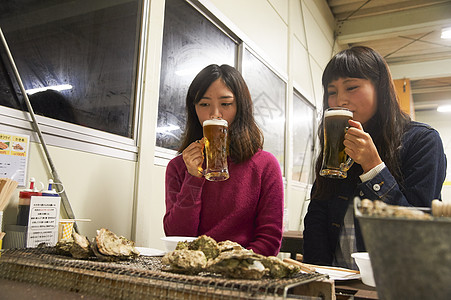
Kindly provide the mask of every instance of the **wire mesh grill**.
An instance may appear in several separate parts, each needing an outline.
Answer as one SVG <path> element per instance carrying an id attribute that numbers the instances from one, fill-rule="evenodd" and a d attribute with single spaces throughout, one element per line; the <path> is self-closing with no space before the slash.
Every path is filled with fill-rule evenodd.
<path id="1" fill-rule="evenodd" d="M 289 291 L 293 287 L 327 277 L 325 275 L 317 273 L 310 274 L 300 273 L 294 277 L 286 279 L 271 279 L 253 280 L 229 279 L 214 274 L 204 273 L 197 275 L 190 275 L 178 274 L 162 271 L 161 257 L 153 257 L 141 256 L 132 260 L 113 262 L 100 262 L 95 259 L 79 260 L 57 254 L 55 249 L 51 247 L 44 248 L 10 249 L 4 251 L 0 258 L 0 278 L 33 283 L 72 292 L 81 292 L 91 295 L 114 299 L 261 299 L 284 299 L 291 298 Z"/>

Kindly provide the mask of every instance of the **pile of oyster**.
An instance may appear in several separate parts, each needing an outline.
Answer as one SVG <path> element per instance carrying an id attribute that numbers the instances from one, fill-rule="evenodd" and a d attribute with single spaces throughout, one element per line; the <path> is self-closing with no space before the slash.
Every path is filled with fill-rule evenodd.
<path id="1" fill-rule="evenodd" d="M 75 258 L 84 259 L 97 257 L 101 261 L 114 261 L 134 258 L 139 255 L 139 253 L 134 246 L 134 242 L 131 241 L 122 236 L 118 236 L 108 229 L 103 228 L 98 230 L 95 238 L 90 242 L 87 237 L 81 235 L 75 232 L 72 233 L 72 239 L 66 240 L 60 240 L 55 247 L 59 254 L 71 256 Z"/>
<path id="2" fill-rule="evenodd" d="M 413 207 L 408 207 L 392 205 L 387 204 L 383 201 L 377 200 L 372 201 L 368 199 L 362 199 L 358 208 L 363 215 L 382 217 L 393 217 L 411 219 L 422 220 L 426 220 L 433 219 L 431 215 Z"/>
<path id="3" fill-rule="evenodd" d="M 273 278 L 287 278 L 300 272 L 300 267 L 286 263 L 274 256 L 265 256 L 255 253 L 251 250 L 244 249 L 240 244 L 230 241 L 216 242 L 213 238 L 203 235 L 191 242 L 179 242 L 175 251 L 170 252 L 165 255 L 162 260 L 164 266 L 163 270 L 180 273 L 189 274 L 197 274 L 203 272 L 207 272 L 221 275 L 229 278 L 246 279 L 260 279 L 264 277 Z"/>

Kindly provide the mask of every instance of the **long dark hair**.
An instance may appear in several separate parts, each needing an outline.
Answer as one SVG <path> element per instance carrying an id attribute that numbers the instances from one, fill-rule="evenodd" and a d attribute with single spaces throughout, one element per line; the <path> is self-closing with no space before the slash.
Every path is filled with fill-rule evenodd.
<path id="1" fill-rule="evenodd" d="M 375 144 L 381 158 L 397 181 L 402 182 L 402 175 L 400 169 L 399 153 L 400 153 L 402 135 L 410 122 L 410 117 L 401 110 L 390 71 L 384 59 L 374 50 L 368 47 L 360 46 L 356 46 L 340 52 L 333 57 L 326 67 L 323 73 L 322 82 L 324 95 L 323 98 L 323 115 L 328 106 L 328 99 L 327 88 L 331 81 L 341 78 L 361 78 L 370 80 L 376 89 L 377 101 L 377 110 L 375 114 L 364 127 L 364 130 L 370 134 Z M 316 162 L 316 182 L 317 187 L 315 193 L 321 194 L 330 192 L 333 193 L 333 189 L 324 187 L 337 184 L 338 180 L 325 178 L 319 175 L 323 157 L 323 148 L 324 142 L 322 120 L 319 129 L 318 136 L 320 141 L 321 151 Z"/>
<path id="2" fill-rule="evenodd" d="M 253 116 L 253 106 L 251 96 L 247 86 L 240 72 L 234 68 L 228 65 L 220 65 L 213 64 L 204 68 L 193 80 L 188 90 L 186 98 L 186 108 L 187 114 L 186 129 L 182 143 L 178 153 L 180 153 L 189 145 L 196 140 L 201 139 L 203 135 L 202 126 L 199 121 L 196 113 L 195 106 L 199 101 L 213 82 L 219 79 L 229 88 L 234 95 L 237 107 L 237 111 L 234 121 L 229 126 L 229 154 L 233 161 L 237 163 L 242 162 L 252 157 L 257 151 L 263 147 L 263 135 L 257 125 Z"/>

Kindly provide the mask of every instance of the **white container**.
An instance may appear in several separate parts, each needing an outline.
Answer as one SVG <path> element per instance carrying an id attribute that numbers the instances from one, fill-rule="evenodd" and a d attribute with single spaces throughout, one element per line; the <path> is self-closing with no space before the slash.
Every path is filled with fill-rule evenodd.
<path id="1" fill-rule="evenodd" d="M 165 237 L 161 238 L 165 243 L 166 251 L 169 252 L 173 251 L 176 249 L 177 243 L 181 241 L 183 242 L 187 241 L 190 242 L 198 238 L 196 237 L 192 237 L 174 236 L 168 236 L 170 237 Z"/>
<path id="2" fill-rule="evenodd" d="M 375 287 L 376 286 L 374 278 L 371 264 L 368 252 L 357 252 L 359 253 L 354 253 L 350 255 L 355 259 L 356 263 L 359 268 L 361 276 L 362 282 L 365 284 L 369 286 Z"/>

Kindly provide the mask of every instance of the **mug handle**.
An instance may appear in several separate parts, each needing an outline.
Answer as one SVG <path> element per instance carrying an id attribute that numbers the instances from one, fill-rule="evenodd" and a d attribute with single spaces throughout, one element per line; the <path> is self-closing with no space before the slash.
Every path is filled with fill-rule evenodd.
<path id="1" fill-rule="evenodd" d="M 348 157 L 347 161 L 346 162 L 341 164 L 340 167 L 340 171 L 347 172 L 352 166 L 354 162 L 352 158 Z"/>
<path id="2" fill-rule="evenodd" d="M 354 162 L 352 158 L 348 157 L 347 161 L 345 163 L 341 163 L 340 166 L 340 171 L 345 172 L 347 172 L 352 166 Z M 346 127 L 345 130 L 345 132 L 347 132 L 349 128 L 350 127 Z"/>
<path id="3" fill-rule="evenodd" d="M 201 176 L 205 176 L 205 170 L 203 170 L 203 169 L 200 165 L 198 168 L 198 172 Z"/>

